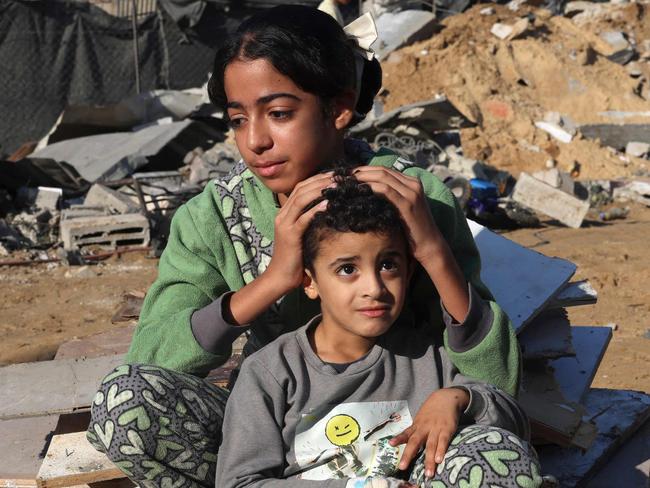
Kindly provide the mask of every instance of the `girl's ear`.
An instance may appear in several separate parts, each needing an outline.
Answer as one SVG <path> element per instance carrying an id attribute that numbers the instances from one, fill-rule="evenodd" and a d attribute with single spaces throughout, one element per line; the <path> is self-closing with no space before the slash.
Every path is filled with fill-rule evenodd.
<path id="1" fill-rule="evenodd" d="M 318 288 L 316 283 L 313 278 L 312 274 L 309 270 L 305 270 L 303 278 L 303 288 L 305 293 L 310 299 L 314 300 L 319 298 Z"/>
<path id="2" fill-rule="evenodd" d="M 333 103 L 334 113 L 334 125 L 337 130 L 342 130 L 348 127 L 352 121 L 354 116 L 355 102 L 356 94 L 352 91 L 347 91 L 334 99 Z"/>

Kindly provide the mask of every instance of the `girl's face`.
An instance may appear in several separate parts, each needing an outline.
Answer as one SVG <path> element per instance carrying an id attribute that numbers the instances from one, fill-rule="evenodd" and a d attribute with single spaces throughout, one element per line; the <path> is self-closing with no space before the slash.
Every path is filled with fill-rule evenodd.
<path id="1" fill-rule="evenodd" d="M 316 174 L 323 165 L 332 163 L 343 156 L 343 132 L 353 116 L 353 96 L 344 96 L 334 102 L 331 112 L 326 115 L 320 98 L 299 88 L 291 79 L 278 72 L 265 58 L 249 61 L 236 60 L 226 67 L 224 78 L 228 114 L 235 134 L 236 143 L 246 164 L 268 188 L 280 196 L 281 204 L 298 183 Z"/>

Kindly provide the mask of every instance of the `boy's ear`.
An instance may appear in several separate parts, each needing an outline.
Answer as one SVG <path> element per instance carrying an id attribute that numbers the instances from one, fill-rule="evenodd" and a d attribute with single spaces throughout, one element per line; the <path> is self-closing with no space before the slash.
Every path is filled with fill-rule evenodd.
<path id="1" fill-rule="evenodd" d="M 319 296 L 317 285 L 314 279 L 313 280 L 312 272 L 306 269 L 304 273 L 303 280 L 303 288 L 305 293 L 310 299 L 314 300 L 320 297 Z"/>
<path id="2" fill-rule="evenodd" d="M 349 126 L 353 119 L 354 115 L 354 109 L 356 94 L 352 91 L 347 91 L 334 99 L 333 103 L 334 113 L 334 125 L 337 130 L 342 130 Z"/>

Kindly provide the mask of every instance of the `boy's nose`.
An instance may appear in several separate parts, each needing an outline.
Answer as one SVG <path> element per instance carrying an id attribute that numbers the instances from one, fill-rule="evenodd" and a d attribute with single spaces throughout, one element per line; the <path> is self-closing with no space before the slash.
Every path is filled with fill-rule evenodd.
<path id="1" fill-rule="evenodd" d="M 260 154 L 266 150 L 270 149 L 273 145 L 273 141 L 263 121 L 256 120 L 254 118 L 249 121 L 247 137 L 247 145 L 248 149 L 257 154 Z"/>
<path id="2" fill-rule="evenodd" d="M 380 298 L 383 295 L 385 288 L 383 281 L 379 275 L 373 274 L 368 274 L 363 282 L 363 293 L 365 297 L 376 299 Z"/>

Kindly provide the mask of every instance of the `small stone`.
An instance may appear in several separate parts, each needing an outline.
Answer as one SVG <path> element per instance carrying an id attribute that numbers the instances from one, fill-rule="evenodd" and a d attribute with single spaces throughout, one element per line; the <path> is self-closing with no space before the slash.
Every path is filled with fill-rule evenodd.
<path id="1" fill-rule="evenodd" d="M 553 111 L 549 111 L 545 113 L 544 117 L 544 121 L 553 124 L 560 126 L 562 122 L 562 115 L 558 112 Z"/>
<path id="2" fill-rule="evenodd" d="M 630 47 L 630 45 L 623 33 L 619 31 L 608 31 L 603 33 L 599 36 L 612 48 L 614 54 L 615 53 L 626 50 Z"/>
<path id="3" fill-rule="evenodd" d="M 642 158 L 647 157 L 650 153 L 650 144 L 641 142 L 629 142 L 626 147 L 625 153 L 630 156 Z"/>
<path id="4" fill-rule="evenodd" d="M 496 14 L 495 13 L 495 9 L 492 7 L 487 7 L 480 10 L 480 15 L 488 16 Z"/>
<path id="5" fill-rule="evenodd" d="M 512 11 L 517 11 L 521 6 L 527 2 L 527 0 L 511 0 L 510 2 L 506 4 L 507 8 Z"/>
<path id="6" fill-rule="evenodd" d="M 554 138 L 564 143 L 570 143 L 574 137 L 571 134 L 558 125 L 542 121 L 538 122 L 535 122 L 535 126 L 551 135 Z"/>
<path id="7" fill-rule="evenodd" d="M 551 158 L 546 160 L 545 165 L 546 168 L 551 169 L 555 168 L 557 166 L 557 162 L 553 159 Z"/>
<path id="8" fill-rule="evenodd" d="M 500 39 L 504 40 L 510 36 L 513 31 L 512 26 L 500 23 L 495 23 L 492 27 L 490 32 L 494 35 Z"/>
<path id="9" fill-rule="evenodd" d="M 76 267 L 71 268 L 65 272 L 64 276 L 65 278 L 84 279 L 92 278 L 97 276 L 98 274 L 97 272 L 88 266 L 82 266 Z"/>
<path id="10" fill-rule="evenodd" d="M 643 73 L 643 72 L 639 63 L 637 62 L 629 62 L 625 67 L 625 68 L 627 72 L 631 77 L 636 78 L 640 77 Z"/>

